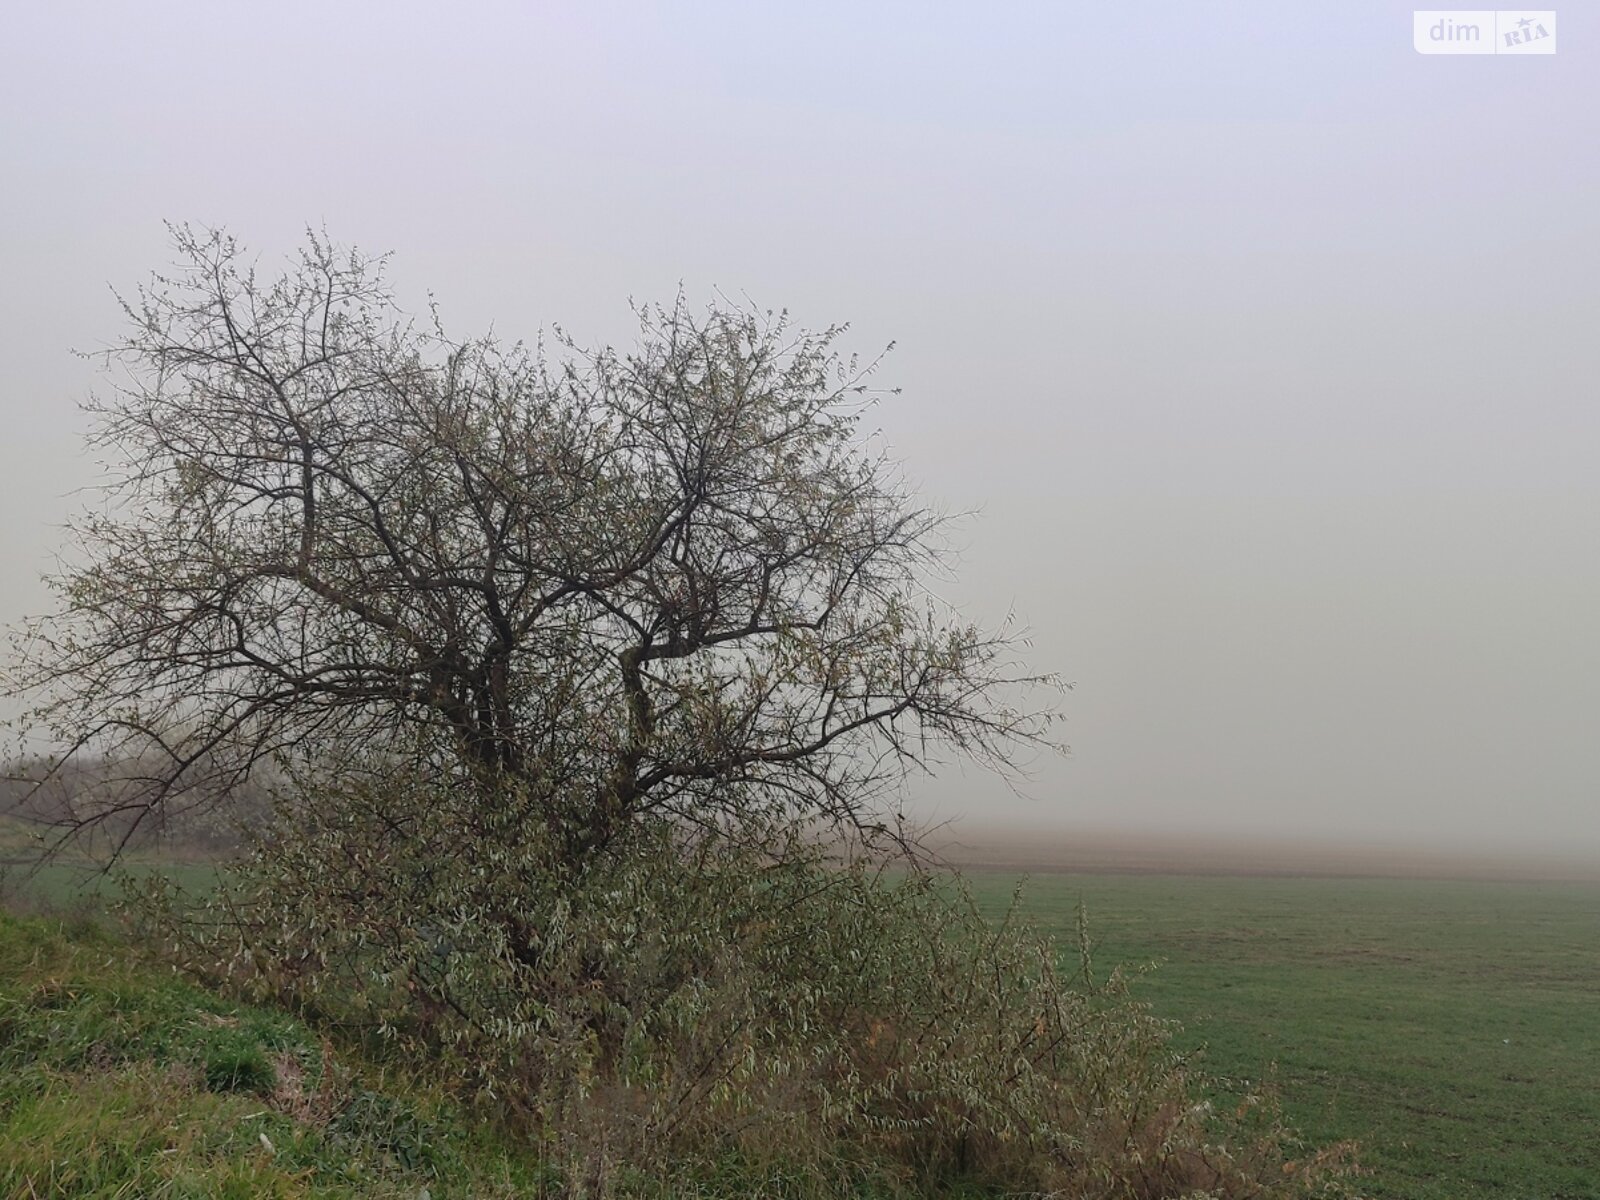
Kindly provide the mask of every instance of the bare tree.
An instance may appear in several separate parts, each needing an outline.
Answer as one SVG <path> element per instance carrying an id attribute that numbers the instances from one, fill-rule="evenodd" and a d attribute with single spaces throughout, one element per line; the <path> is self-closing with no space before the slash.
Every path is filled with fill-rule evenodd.
<path id="1" fill-rule="evenodd" d="M 881 829 L 890 787 L 942 745 L 1008 769 L 1021 748 L 1048 744 L 1049 714 L 1028 706 L 1029 687 L 1055 683 L 1016 666 L 1014 634 L 986 632 L 958 619 L 929 590 L 944 561 L 944 517 L 916 504 L 858 428 L 870 370 L 833 349 L 840 331 L 804 332 L 779 315 L 732 307 L 641 309 L 634 349 L 586 351 L 561 336 L 554 360 L 540 347 L 447 339 L 436 320 L 418 325 L 395 310 L 378 260 L 339 250 L 314 234 L 287 274 L 262 281 L 225 234 L 175 229 L 179 263 L 124 302 L 132 330 L 107 356 L 119 373 L 115 392 L 91 405 L 115 474 L 106 506 L 76 526 L 79 565 L 55 580 L 61 611 L 19 631 L 20 680 L 37 701 L 25 725 L 60 745 L 59 763 L 87 753 L 135 765 L 114 798 L 73 816 L 80 823 L 119 813 L 127 829 L 170 808 L 216 803 L 263 765 L 404 763 L 518 809 L 579 858 L 651 815 L 711 824 L 765 814 Z"/>

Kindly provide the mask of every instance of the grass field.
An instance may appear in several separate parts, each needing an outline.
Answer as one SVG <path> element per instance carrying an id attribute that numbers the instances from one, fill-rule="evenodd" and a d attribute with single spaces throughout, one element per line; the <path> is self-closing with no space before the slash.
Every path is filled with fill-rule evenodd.
<path id="1" fill-rule="evenodd" d="M 215 885 L 217 865 L 197 854 L 185 854 L 179 862 L 172 856 L 143 851 L 124 855 L 117 873 L 104 871 L 104 857 L 71 847 L 39 866 L 42 841 L 37 828 L 13 817 L 0 816 L 0 907 L 23 911 L 47 911 L 56 913 L 103 912 L 109 900 L 114 899 L 119 889 L 119 872 L 134 877 L 154 872 L 174 880 L 188 891 L 205 892 Z"/>
<path id="2" fill-rule="evenodd" d="M 1206 1047 L 1206 1066 L 1242 1090 L 1275 1073 L 1290 1118 L 1316 1142 L 1358 1138 L 1373 1175 L 1362 1185 L 1372 1196 L 1441 1200 L 1492 1197 L 1545 1200 L 1600 1197 L 1600 886 L 1570 883 L 1333 878 L 1260 878 L 1164 874 L 1078 875 L 1032 874 L 1024 892 L 1024 911 L 1042 928 L 1073 941 L 1079 903 L 1086 908 L 1097 965 L 1161 963 L 1134 987 L 1161 1014 L 1184 1022 L 1183 1045 Z M 987 869 L 970 875 L 981 903 L 996 914 L 1005 909 L 1017 872 Z"/>
<path id="3" fill-rule="evenodd" d="M 1194 875 L 1148 870 L 1133 875 L 1033 871 L 1023 891 L 1023 914 L 1073 952 L 1080 903 L 1087 911 L 1097 971 L 1160 964 L 1136 978 L 1133 989 L 1162 1015 L 1182 1021 L 1181 1046 L 1204 1049 L 1204 1066 L 1236 1094 L 1275 1080 L 1290 1118 L 1316 1143 L 1358 1139 L 1371 1174 L 1361 1185 L 1370 1196 L 1434 1200 L 1505 1197 L 1521 1200 L 1600 1200 L 1600 884 L 1544 881 Z M 68 907 L 105 894 L 107 883 L 71 866 L 55 866 L 24 885 L 33 901 Z M 985 911 L 1003 912 L 1020 874 L 1014 867 L 967 871 Z M 190 887 L 203 887 L 211 868 L 192 864 L 173 868 Z"/>
<path id="4" fill-rule="evenodd" d="M 54 863 L 35 868 L 13 863 L 0 866 L 0 903 L 16 911 L 29 912 L 41 911 L 59 915 L 103 911 L 119 892 L 121 878 L 116 874 L 106 874 L 97 867 L 73 863 Z M 187 891 L 201 893 L 211 890 L 217 877 L 217 868 L 203 863 L 166 864 L 145 862 L 131 864 L 124 869 L 129 877 L 155 872 L 174 880 Z"/>

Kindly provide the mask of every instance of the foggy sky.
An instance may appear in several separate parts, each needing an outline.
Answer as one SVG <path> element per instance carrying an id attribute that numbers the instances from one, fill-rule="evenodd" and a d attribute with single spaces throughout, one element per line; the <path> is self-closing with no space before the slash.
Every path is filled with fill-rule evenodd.
<path id="1" fill-rule="evenodd" d="M 916 787 L 923 811 L 987 822 L 1536 847 L 1600 852 L 1600 70 L 1600 10 L 1562 7 L 1555 57 L 1422 57 L 1411 48 L 1411 8 L 1390 3 L 1274 2 L 1229 5 L 201 4 L 9 5 L 0 70 L 0 624 L 46 605 L 40 585 L 76 488 L 96 480 L 76 405 L 97 382 L 69 348 L 92 349 L 122 331 L 108 284 L 129 288 L 169 259 L 162 219 L 224 225 L 275 268 L 309 222 L 368 250 L 391 250 L 401 301 L 420 308 L 431 289 L 452 332 L 530 336 L 558 321 L 586 342 L 629 338 L 628 298 L 744 296 L 815 326 L 848 319 L 854 350 L 896 342 L 878 381 L 904 389 L 875 412 L 886 440 L 932 502 L 975 511 L 951 598 L 990 623 L 1012 608 L 1033 628 L 1032 663 L 1069 678 L 1065 761 L 1041 763 L 1022 800 L 983 774 L 949 771 Z"/>

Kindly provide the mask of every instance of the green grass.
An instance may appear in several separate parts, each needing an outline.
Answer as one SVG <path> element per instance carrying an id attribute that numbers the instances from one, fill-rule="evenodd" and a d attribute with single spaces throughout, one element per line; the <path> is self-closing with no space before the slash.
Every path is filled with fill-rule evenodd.
<path id="1" fill-rule="evenodd" d="M 280 1198 L 382 1197 L 539 1195 L 548 1190 L 535 1158 L 462 1117 L 438 1094 L 343 1052 L 283 1012 L 235 1005 L 137 957 L 98 925 L 0 916 L 0 1197 Z"/>
<path id="2" fill-rule="evenodd" d="M 1132 985 L 1162 1015 L 1182 1020 L 1181 1046 L 1205 1048 L 1205 1069 L 1223 1078 L 1224 1100 L 1275 1080 L 1289 1116 L 1316 1144 L 1358 1138 L 1371 1174 L 1361 1185 L 1371 1197 L 1427 1200 L 1600 1198 L 1600 888 L 1578 884 L 1036 874 L 1024 890 L 1024 914 L 1072 946 L 1079 902 L 1087 906 L 1097 971 L 1160 962 Z M 537 1194 L 544 1178 L 534 1157 L 449 1106 L 445 1098 L 354 1052 L 329 1058 L 319 1035 L 280 1013 L 239 1007 L 135 960 L 126 947 L 82 922 L 0 920 L 0 1196 L 22 1195 L 343 1197 Z M 113 884 L 69 864 L 49 868 L 25 884 L 31 903 L 63 910 L 103 905 Z M 971 877 L 981 903 L 997 914 L 1010 898 L 1014 876 L 986 871 Z M 286 1069 L 305 1102 L 340 1106 L 300 1120 L 279 1089 Z M 212 869 L 191 864 L 172 868 L 190 889 L 204 889 Z M 318 1090 L 328 1069 L 341 1072 L 338 1090 Z"/>
<path id="3" fill-rule="evenodd" d="M 1205 1066 L 1240 1093 L 1275 1075 L 1291 1119 L 1316 1143 L 1358 1138 L 1372 1175 L 1362 1187 L 1373 1196 L 1417 1200 L 1513 1197 L 1522 1200 L 1600 1197 L 1600 888 L 1582 885 L 1352 879 L 1036 875 L 1024 891 L 1024 910 L 1039 926 L 1072 941 L 1080 901 L 1087 909 L 1097 965 L 1162 963 L 1133 985 L 1158 1013 L 1184 1022 L 1183 1046 L 1206 1046 Z M 989 871 L 972 877 L 981 903 L 995 913 L 1005 908 L 1016 877 Z"/>
<path id="4" fill-rule="evenodd" d="M 123 881 L 158 872 L 192 894 L 203 894 L 215 888 L 219 867 L 198 857 L 180 862 L 146 852 L 129 853 L 115 872 L 106 872 L 103 859 L 72 846 L 40 865 L 41 850 L 45 843 L 39 828 L 13 817 L 0 816 L 0 905 L 16 910 L 64 914 L 100 913 L 119 896 Z"/>
<path id="5" fill-rule="evenodd" d="M 18 910 L 58 915 L 102 913 L 121 893 L 124 879 L 157 873 L 171 880 L 191 895 L 203 895 L 215 887 L 218 876 L 217 867 L 201 863 L 168 864 L 134 863 L 109 874 L 92 865 L 56 862 L 40 866 L 11 866 L 0 870 L 0 902 Z"/>

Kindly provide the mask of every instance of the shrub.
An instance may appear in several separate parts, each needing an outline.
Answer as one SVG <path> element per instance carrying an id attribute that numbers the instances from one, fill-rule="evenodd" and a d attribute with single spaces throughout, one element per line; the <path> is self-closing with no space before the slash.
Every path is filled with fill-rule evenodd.
<path id="1" fill-rule="evenodd" d="M 293 815 L 200 917 L 172 925 L 191 960 L 256 990 L 388 1036 L 415 1060 L 433 1063 L 540 1144 L 574 1188 L 599 1195 L 630 1190 L 629 1178 L 711 1179 L 730 1162 L 815 1195 L 866 1185 L 923 1192 L 954 1183 L 1098 1197 L 1303 1196 L 1337 1185 L 1345 1156 L 1337 1151 L 1291 1163 L 1291 1144 L 1267 1100 L 1220 1117 L 1197 1099 L 1199 1080 L 1169 1043 L 1169 1027 L 1131 999 L 1117 974 L 1101 983 L 1059 970 L 1056 951 L 1012 918 L 997 926 L 981 917 L 958 878 L 831 854 L 790 827 L 699 830 L 644 824 L 574 873 L 532 827 L 485 828 L 481 807 L 415 784 L 378 793 L 362 791 Z"/>

